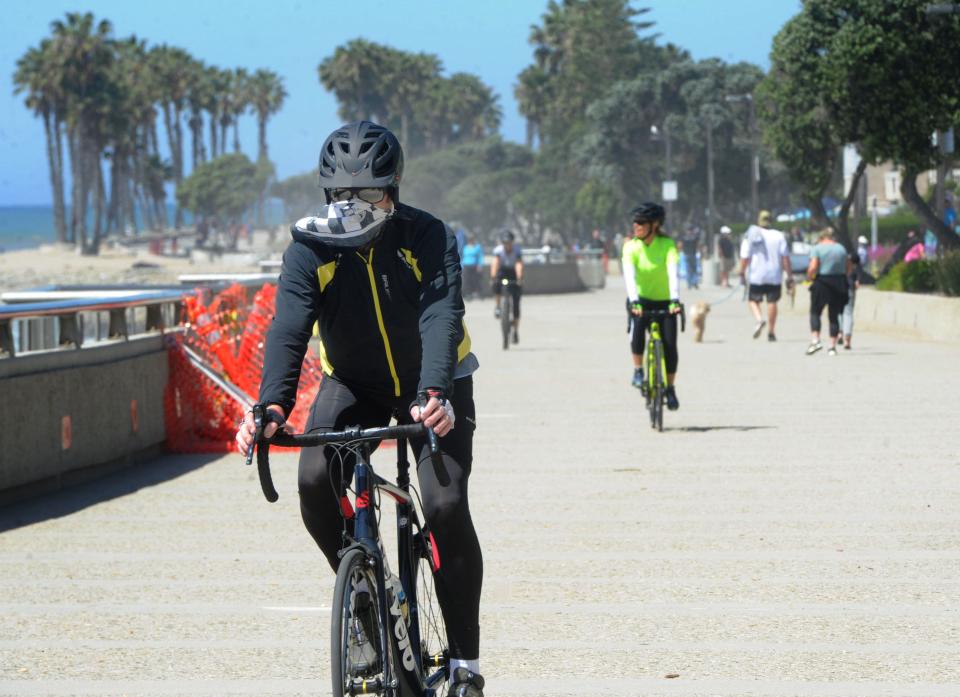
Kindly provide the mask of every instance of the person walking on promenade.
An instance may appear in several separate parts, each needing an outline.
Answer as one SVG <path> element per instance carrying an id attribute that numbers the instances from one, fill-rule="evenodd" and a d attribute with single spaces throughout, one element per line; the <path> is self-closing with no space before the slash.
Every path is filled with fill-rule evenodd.
<path id="1" fill-rule="evenodd" d="M 820 336 L 822 312 L 825 306 L 828 310 L 829 328 L 831 344 L 828 354 L 835 355 L 840 330 L 839 319 L 848 300 L 848 277 L 851 272 L 852 263 L 845 248 L 833 239 L 834 233 L 832 228 L 826 228 L 820 234 L 818 242 L 811 251 L 807 277 L 812 283 L 810 290 L 811 295 L 810 312 L 811 341 L 806 351 L 806 355 L 812 355 L 823 348 Z"/>
<path id="2" fill-rule="evenodd" d="M 461 254 L 461 263 L 463 274 L 463 294 L 464 298 L 479 297 L 481 289 L 481 275 L 484 258 L 483 247 L 478 243 L 475 235 L 471 233 L 468 237 Z"/>
<path id="3" fill-rule="evenodd" d="M 735 248 L 731 238 L 732 229 L 725 225 L 720 228 L 720 235 L 718 243 L 718 253 L 720 264 L 720 285 L 725 288 L 730 288 L 729 276 L 734 267 L 735 261 Z"/>
<path id="4" fill-rule="evenodd" d="M 770 342 L 776 341 L 776 323 L 778 312 L 777 304 L 781 296 L 783 278 L 786 273 L 788 287 L 793 285 L 788 246 L 782 231 L 766 227 L 771 224 L 771 214 L 767 211 L 760 211 L 757 225 L 750 225 L 741 246 L 740 277 L 749 283 L 749 306 L 756 322 L 752 338 L 758 338 L 766 326 Z M 767 320 L 763 319 L 760 304 L 765 299 L 767 303 Z"/>
<path id="5" fill-rule="evenodd" d="M 848 265 L 849 271 L 847 275 L 848 299 L 842 314 L 842 345 L 845 350 L 850 350 L 854 318 L 854 310 L 857 291 L 860 286 L 863 263 L 859 250 L 848 255 Z"/>
<path id="6" fill-rule="evenodd" d="M 856 253 L 859 260 L 859 264 L 862 269 L 866 271 L 869 261 L 869 242 L 865 236 L 861 235 L 857 239 L 858 245 Z"/>

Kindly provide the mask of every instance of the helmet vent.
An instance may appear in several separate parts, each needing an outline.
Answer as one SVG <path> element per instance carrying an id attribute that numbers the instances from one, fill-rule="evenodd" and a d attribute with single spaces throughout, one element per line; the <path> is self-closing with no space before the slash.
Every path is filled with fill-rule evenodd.
<path id="1" fill-rule="evenodd" d="M 340 141 L 338 144 L 339 147 L 341 152 L 346 155 L 349 155 L 349 150 L 348 145 L 346 142 Z"/>
<path id="2" fill-rule="evenodd" d="M 363 143 L 362 144 L 360 148 L 360 154 L 363 154 L 367 152 L 373 146 L 373 142 L 368 141 Z"/>

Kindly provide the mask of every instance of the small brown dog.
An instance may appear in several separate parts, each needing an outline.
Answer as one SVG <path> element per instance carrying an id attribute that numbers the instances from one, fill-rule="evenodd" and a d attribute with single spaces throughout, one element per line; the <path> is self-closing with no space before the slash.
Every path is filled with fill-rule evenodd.
<path id="1" fill-rule="evenodd" d="M 694 330 L 694 341 L 698 343 L 702 342 L 705 328 L 706 317 L 710 310 L 710 305 L 705 302 L 697 302 L 692 308 L 690 312 L 690 320 Z"/>
<path id="2" fill-rule="evenodd" d="M 789 281 L 785 284 L 786 292 L 790 300 L 790 307 L 794 308 L 795 304 L 796 292 L 796 284 Z"/>

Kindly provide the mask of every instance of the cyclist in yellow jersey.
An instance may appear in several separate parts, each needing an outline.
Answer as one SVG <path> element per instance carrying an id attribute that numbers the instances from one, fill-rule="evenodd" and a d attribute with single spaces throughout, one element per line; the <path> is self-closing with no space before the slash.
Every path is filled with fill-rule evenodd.
<path id="1" fill-rule="evenodd" d="M 680 311 L 678 269 L 679 257 L 675 242 L 662 231 L 665 214 L 663 207 L 655 203 L 643 203 L 632 211 L 633 238 L 623 245 L 622 266 L 630 311 L 633 316 L 631 346 L 634 370 L 632 385 L 641 389 L 644 383 L 642 367 L 645 338 L 650 322 L 644 316 L 644 310 L 669 310 L 671 316 L 657 320 L 660 324 L 667 372 L 667 385 L 665 396 L 668 409 L 675 410 L 680 407 L 675 388 L 678 359 L 677 344 L 677 315 Z"/>

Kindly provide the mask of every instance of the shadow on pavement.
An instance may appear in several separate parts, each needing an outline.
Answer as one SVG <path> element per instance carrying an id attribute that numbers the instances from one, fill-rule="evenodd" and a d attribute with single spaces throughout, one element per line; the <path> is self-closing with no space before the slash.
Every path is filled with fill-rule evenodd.
<path id="1" fill-rule="evenodd" d="M 770 429 L 777 428 L 776 426 L 738 426 L 728 425 L 726 426 L 698 426 L 676 427 L 665 427 L 664 432 L 671 431 L 698 433 L 716 431 L 732 431 L 745 432 L 749 431 Z"/>
<path id="2" fill-rule="evenodd" d="M 165 455 L 156 460 L 126 468 L 58 491 L 40 495 L 8 506 L 0 514 L 0 533 L 55 518 L 64 517 L 96 504 L 133 493 L 141 489 L 159 484 L 179 477 L 222 457 L 222 455 L 205 454 L 201 455 Z"/>

